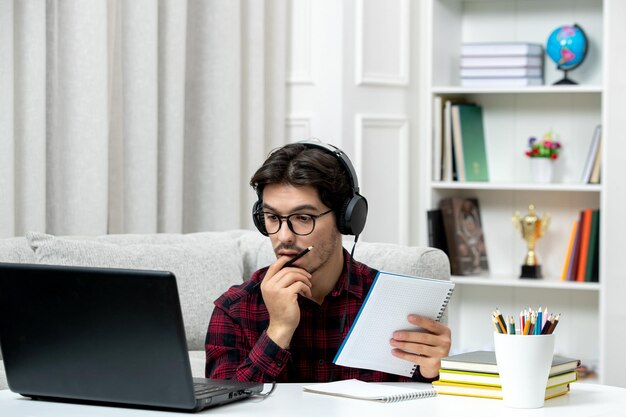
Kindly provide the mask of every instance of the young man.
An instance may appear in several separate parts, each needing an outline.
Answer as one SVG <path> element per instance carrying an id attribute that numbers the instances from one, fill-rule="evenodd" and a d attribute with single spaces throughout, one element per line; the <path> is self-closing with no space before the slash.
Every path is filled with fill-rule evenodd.
<path id="1" fill-rule="evenodd" d="M 331 362 L 351 325 L 378 271 L 349 258 L 350 254 L 342 247 L 341 233 L 359 234 L 351 227 L 362 228 L 367 210 L 366 200 L 357 194 L 351 165 L 345 156 L 340 157 L 327 145 L 307 143 L 288 144 L 273 152 L 252 177 L 251 182 L 259 197 L 254 209 L 255 223 L 262 233 L 269 236 L 277 258 L 273 264 L 254 273 L 246 283 L 233 287 L 216 300 L 206 339 L 206 378 L 270 382 L 319 382 L 355 378 L 366 381 L 409 381 L 405 378 L 375 371 L 336 366 Z M 429 381 L 437 378 L 441 358 L 447 356 L 450 348 L 450 330 L 445 325 L 423 317 L 409 316 L 408 322 L 422 327 L 429 332 L 397 331 L 389 343 L 394 355 L 420 365 L 412 380 Z M 289 266 L 283 266 L 310 245 L 312 250 Z M 355 197 L 359 200 L 354 214 L 350 212 Z M 363 219 L 350 219 L 352 214 Z"/>

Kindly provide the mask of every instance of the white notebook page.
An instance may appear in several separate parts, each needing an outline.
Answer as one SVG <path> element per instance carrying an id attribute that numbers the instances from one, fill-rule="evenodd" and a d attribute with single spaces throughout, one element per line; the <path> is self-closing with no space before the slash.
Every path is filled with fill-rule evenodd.
<path id="1" fill-rule="evenodd" d="M 455 285 L 450 281 L 424 278 L 379 272 L 348 334 L 334 360 L 334 364 L 350 367 L 380 371 L 403 376 L 412 377 L 416 367 L 414 363 L 393 356 L 391 352 L 393 348 L 389 342 L 395 330 L 419 330 L 418 326 L 411 325 L 406 319 L 410 313 L 439 320 Z"/>

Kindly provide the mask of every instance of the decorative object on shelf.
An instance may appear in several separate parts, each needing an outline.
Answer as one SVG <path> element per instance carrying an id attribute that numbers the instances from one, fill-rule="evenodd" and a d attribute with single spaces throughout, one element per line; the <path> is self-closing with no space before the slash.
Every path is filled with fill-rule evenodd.
<path id="1" fill-rule="evenodd" d="M 489 271 L 487 253 L 484 238 L 478 200 L 474 198 L 451 197 L 442 199 L 438 205 L 441 210 L 445 232 L 452 275 L 468 275 L 478 274 Z"/>
<path id="2" fill-rule="evenodd" d="M 554 83 L 554 85 L 574 85 L 578 83 L 567 77 L 568 72 L 576 68 L 581 65 L 587 55 L 589 42 L 585 33 L 579 25 L 576 24 L 572 25 L 564 25 L 557 28 L 550 34 L 547 41 L 546 50 L 547 54 L 557 65 L 557 69 L 564 71 L 564 77 L 560 80 Z"/>
<path id="3" fill-rule="evenodd" d="M 530 204 L 528 208 L 528 213 L 522 217 L 518 211 L 512 216 L 512 221 L 515 228 L 521 231 L 522 237 L 527 242 L 527 253 L 525 257 L 524 263 L 521 268 L 521 273 L 520 278 L 542 278 L 541 267 L 535 252 L 535 247 L 537 242 L 545 233 L 549 227 L 550 219 L 550 215 L 546 213 L 540 219 L 536 213 L 534 204 Z"/>
<path id="4" fill-rule="evenodd" d="M 531 171 L 534 181 L 540 183 L 550 183 L 553 179 L 553 163 L 558 157 L 562 147 L 557 134 L 556 136 L 552 130 L 543 135 L 542 139 L 539 142 L 535 136 L 528 139 L 528 148 L 525 152 L 525 155 L 530 158 L 531 167 Z"/>

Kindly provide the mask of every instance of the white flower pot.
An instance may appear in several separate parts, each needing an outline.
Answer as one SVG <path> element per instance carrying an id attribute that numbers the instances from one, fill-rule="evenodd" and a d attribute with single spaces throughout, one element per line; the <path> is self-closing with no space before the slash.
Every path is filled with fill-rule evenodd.
<path id="1" fill-rule="evenodd" d="M 539 183 L 551 183 L 553 180 L 553 166 L 554 162 L 551 158 L 536 157 L 534 158 L 530 158 L 531 167 L 531 171 L 534 182 Z"/>

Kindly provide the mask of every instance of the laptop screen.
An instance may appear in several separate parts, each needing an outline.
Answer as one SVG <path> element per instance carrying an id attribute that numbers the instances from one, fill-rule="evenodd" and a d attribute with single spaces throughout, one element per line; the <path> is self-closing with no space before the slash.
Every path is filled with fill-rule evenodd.
<path id="1" fill-rule="evenodd" d="M 0 341 L 10 389 L 28 396 L 54 397 L 180 408 L 193 408 L 195 404 L 192 378 L 175 277 L 169 272 L 15 264 L 0 264 Z"/>

